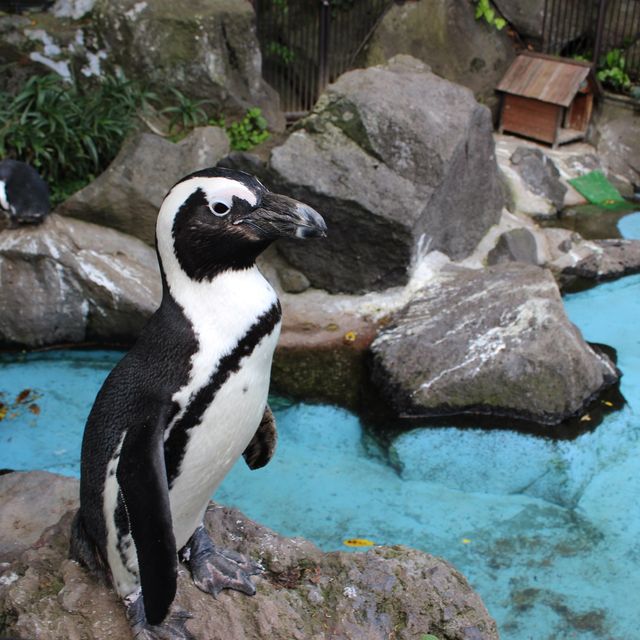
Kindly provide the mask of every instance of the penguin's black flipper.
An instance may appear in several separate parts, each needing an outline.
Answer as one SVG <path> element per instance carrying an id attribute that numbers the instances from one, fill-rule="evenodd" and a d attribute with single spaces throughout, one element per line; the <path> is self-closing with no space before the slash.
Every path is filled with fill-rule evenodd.
<path id="1" fill-rule="evenodd" d="M 263 467 L 269 462 L 273 455 L 277 444 L 277 434 L 275 417 L 267 403 L 262 420 L 257 430 L 249 444 L 243 453 L 243 456 L 250 469 L 254 470 Z"/>
<path id="2" fill-rule="evenodd" d="M 117 479 L 122 493 L 137 554 L 146 618 L 151 625 L 157 625 L 164 619 L 176 594 L 177 584 L 177 552 L 171 517 L 167 477 L 165 467 L 163 434 L 166 421 L 164 410 L 158 419 L 145 421 L 129 429 L 123 442 L 117 472 Z"/>

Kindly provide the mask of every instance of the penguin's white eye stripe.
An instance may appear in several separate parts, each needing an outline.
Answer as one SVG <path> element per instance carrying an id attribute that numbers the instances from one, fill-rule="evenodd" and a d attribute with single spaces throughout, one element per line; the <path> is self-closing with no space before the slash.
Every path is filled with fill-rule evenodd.
<path id="1" fill-rule="evenodd" d="M 223 202 L 218 201 L 210 204 L 210 209 L 214 215 L 219 216 L 223 216 L 229 213 L 230 209 L 230 206 Z"/>

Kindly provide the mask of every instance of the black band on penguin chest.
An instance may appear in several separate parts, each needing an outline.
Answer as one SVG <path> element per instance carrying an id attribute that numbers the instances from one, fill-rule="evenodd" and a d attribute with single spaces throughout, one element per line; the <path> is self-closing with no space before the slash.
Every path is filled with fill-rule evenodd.
<path id="1" fill-rule="evenodd" d="M 183 414 L 172 427 L 170 435 L 164 444 L 167 478 L 170 489 L 180 471 L 181 464 L 188 445 L 190 431 L 199 424 L 206 409 L 210 406 L 219 390 L 232 374 L 238 371 L 241 367 L 243 359 L 250 355 L 258 344 L 273 331 L 281 318 L 281 306 L 277 300 L 267 311 L 260 316 L 230 353 L 221 358 L 216 369 L 211 375 L 206 384 L 199 389 L 189 402 Z"/>

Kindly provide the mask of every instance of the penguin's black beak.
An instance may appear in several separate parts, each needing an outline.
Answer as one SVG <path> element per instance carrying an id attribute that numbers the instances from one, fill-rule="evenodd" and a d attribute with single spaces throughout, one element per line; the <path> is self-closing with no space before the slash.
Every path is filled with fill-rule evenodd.
<path id="1" fill-rule="evenodd" d="M 262 198 L 260 205 L 251 211 L 242 221 L 250 226 L 266 239 L 275 239 L 281 237 L 292 237 L 304 239 L 314 237 L 326 237 L 327 226 L 321 215 L 311 207 L 286 196 L 266 192 Z"/>

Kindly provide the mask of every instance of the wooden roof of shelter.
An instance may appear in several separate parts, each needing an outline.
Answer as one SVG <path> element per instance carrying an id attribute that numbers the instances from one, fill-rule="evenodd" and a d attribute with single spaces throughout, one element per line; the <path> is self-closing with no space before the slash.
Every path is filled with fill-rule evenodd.
<path id="1" fill-rule="evenodd" d="M 587 62 L 550 56 L 532 52 L 526 52 L 521 54 L 516 58 L 499 84 L 497 90 L 507 93 L 538 100 L 549 103 L 568 107 L 592 70 L 591 64 Z M 597 82 L 593 83 L 597 91 Z"/>

